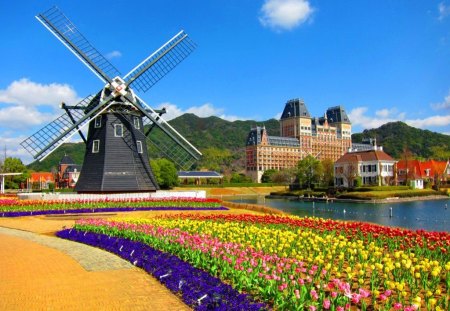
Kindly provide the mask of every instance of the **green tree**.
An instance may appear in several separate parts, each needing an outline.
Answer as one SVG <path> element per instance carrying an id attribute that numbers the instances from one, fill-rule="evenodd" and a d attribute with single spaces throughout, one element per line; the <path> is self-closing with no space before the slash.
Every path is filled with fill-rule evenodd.
<path id="1" fill-rule="evenodd" d="M 19 158 L 8 157 L 4 160 L 2 170 L 6 173 L 22 173 L 21 175 L 13 176 L 5 176 L 5 188 L 18 189 L 21 183 L 25 183 L 30 174 L 26 167 Z"/>
<path id="2" fill-rule="evenodd" d="M 291 183 L 292 183 L 295 178 L 296 172 L 294 169 L 283 169 L 283 170 L 275 172 L 271 177 L 272 182 L 275 183 L 288 185 Z"/>
<path id="3" fill-rule="evenodd" d="M 442 160 L 444 161 L 450 159 L 450 148 L 444 145 L 438 145 L 430 147 L 431 155 L 430 157 L 435 160 Z"/>
<path id="4" fill-rule="evenodd" d="M 326 186 L 333 186 L 334 184 L 334 164 L 333 160 L 329 159 L 325 159 L 321 161 L 321 162 L 323 170 L 322 183 Z"/>
<path id="5" fill-rule="evenodd" d="M 230 182 L 231 183 L 246 183 L 251 182 L 251 179 L 244 174 L 235 172 L 231 175 Z"/>
<path id="6" fill-rule="evenodd" d="M 278 170 L 273 169 L 269 169 L 265 171 L 261 177 L 261 182 L 264 183 L 268 183 L 273 182 L 272 178 L 275 173 L 276 175 L 277 171 Z"/>
<path id="7" fill-rule="evenodd" d="M 214 171 L 222 171 L 222 167 L 230 166 L 232 161 L 232 153 L 227 149 L 222 149 L 214 147 L 210 147 L 202 150 L 202 157 L 199 166 L 206 169 Z"/>
<path id="8" fill-rule="evenodd" d="M 176 167 L 174 163 L 164 158 L 152 160 L 150 162 L 151 167 L 159 185 L 163 189 L 169 189 L 177 185 L 178 185 L 178 173 Z"/>
<path id="9" fill-rule="evenodd" d="M 303 159 L 299 161 L 297 168 L 298 169 L 297 173 L 300 185 L 310 188 L 315 184 L 320 183 L 323 172 L 323 168 L 321 162 L 313 156 L 309 155 Z"/>

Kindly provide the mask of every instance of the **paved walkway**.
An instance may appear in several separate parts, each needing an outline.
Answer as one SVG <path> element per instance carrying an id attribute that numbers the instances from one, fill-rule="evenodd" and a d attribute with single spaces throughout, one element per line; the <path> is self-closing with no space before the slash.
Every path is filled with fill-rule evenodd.
<path id="1" fill-rule="evenodd" d="M 28 220 L 0 221 L 0 310 L 156 310 L 190 310 L 184 303 L 148 274 L 116 256 L 104 251 L 78 243 L 36 233 L 3 227 L 14 227 L 22 229 L 39 228 L 35 231 L 48 232 L 62 228 L 60 223 L 28 218 Z"/>

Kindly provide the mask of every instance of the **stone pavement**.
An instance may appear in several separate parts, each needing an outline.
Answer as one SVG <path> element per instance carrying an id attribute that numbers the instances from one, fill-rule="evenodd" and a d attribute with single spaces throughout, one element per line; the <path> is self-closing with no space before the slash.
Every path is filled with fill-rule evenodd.
<path id="1" fill-rule="evenodd" d="M 33 218 L 23 218 L 12 220 L 0 220 L 0 310 L 150 310 L 190 310 L 184 303 L 148 274 L 116 256 L 104 251 L 78 243 L 23 230 L 40 228 L 34 231 L 49 234 L 59 229 L 64 225 L 70 225 L 72 221 L 66 220 L 59 222 Z"/>

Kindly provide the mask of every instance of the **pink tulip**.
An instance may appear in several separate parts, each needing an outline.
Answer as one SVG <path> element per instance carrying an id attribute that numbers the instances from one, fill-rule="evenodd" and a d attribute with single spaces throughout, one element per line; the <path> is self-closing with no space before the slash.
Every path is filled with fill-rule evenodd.
<path id="1" fill-rule="evenodd" d="M 323 302 L 323 308 L 327 310 L 330 308 L 331 303 L 329 299 L 325 299 Z"/>
<path id="2" fill-rule="evenodd" d="M 393 305 L 395 310 L 401 310 L 403 306 L 402 305 L 401 303 L 397 302 L 398 303 L 394 303 L 394 305 Z"/>

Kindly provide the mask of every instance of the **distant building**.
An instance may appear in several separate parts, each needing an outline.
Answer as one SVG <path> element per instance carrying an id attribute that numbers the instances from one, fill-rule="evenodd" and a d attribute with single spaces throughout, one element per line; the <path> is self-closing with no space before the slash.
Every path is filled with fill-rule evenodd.
<path id="1" fill-rule="evenodd" d="M 222 184 L 223 182 L 223 175 L 219 174 L 218 172 L 212 171 L 179 171 L 178 173 L 178 177 L 181 183 L 184 184 L 188 184 L 192 183 L 196 185 L 215 183 L 219 183 Z"/>
<path id="2" fill-rule="evenodd" d="M 39 190 L 48 189 L 51 187 L 50 184 L 54 184 L 55 180 L 54 175 L 50 172 L 32 172 L 30 176 L 27 181 L 28 187 L 28 189 Z"/>
<path id="3" fill-rule="evenodd" d="M 78 180 L 81 169 L 81 165 L 75 164 L 73 160 L 69 156 L 65 154 L 63 158 L 59 161 L 58 170 L 56 174 L 56 178 L 55 179 L 57 188 L 74 188 Z"/>
<path id="4" fill-rule="evenodd" d="M 351 139 L 351 123 L 343 107 L 339 106 L 328 108 L 323 117 L 312 118 L 303 100 L 297 99 L 293 99 L 286 103 L 280 119 L 280 130 L 281 136 L 270 136 L 264 127 L 257 126 L 251 129 L 246 142 L 246 174 L 251 177 L 253 181 L 260 182 L 264 171 L 271 169 L 281 170 L 282 169 L 296 167 L 299 161 L 305 157 L 311 155 L 320 159 L 330 159 L 335 161 L 342 155 L 352 146 Z"/>
<path id="5" fill-rule="evenodd" d="M 356 151 L 353 149 L 346 153 L 337 160 L 334 165 L 335 181 L 335 187 L 352 187 L 357 185 L 357 180 L 360 179 L 363 186 L 375 185 L 382 186 L 395 184 L 396 161 L 389 155 L 383 151 L 382 147 L 374 145 L 371 150 Z"/>
<path id="6" fill-rule="evenodd" d="M 411 159 L 407 160 L 403 160 L 399 161 L 397 165 L 398 173 L 398 180 L 399 184 L 407 185 L 417 189 L 423 189 L 426 183 L 431 183 L 431 185 L 435 185 L 439 183 L 445 183 L 450 176 L 450 166 L 449 161 L 436 161 L 434 160 L 422 161 Z"/>

